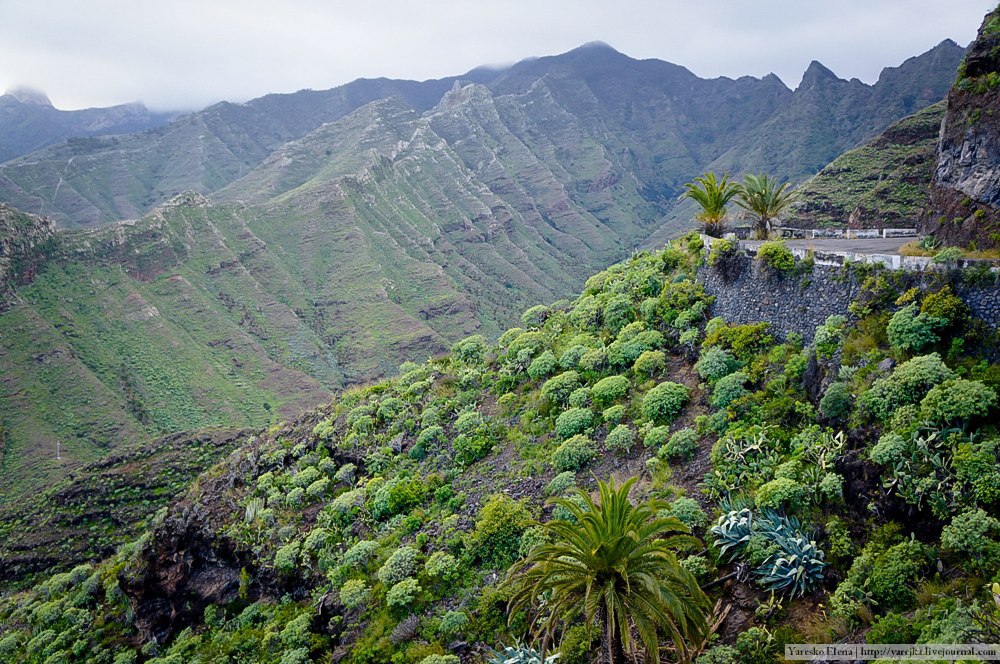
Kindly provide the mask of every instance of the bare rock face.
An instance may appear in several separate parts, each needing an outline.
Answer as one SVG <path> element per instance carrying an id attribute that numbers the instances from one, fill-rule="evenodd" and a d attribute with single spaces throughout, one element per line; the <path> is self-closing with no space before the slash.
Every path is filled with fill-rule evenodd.
<path id="1" fill-rule="evenodd" d="M 959 70 L 958 80 L 949 93 L 948 110 L 943 123 L 938 151 L 938 162 L 931 190 L 929 208 L 923 219 L 923 229 L 948 244 L 983 248 L 1000 246 L 1000 11 L 996 10 L 986 16 L 976 39 L 969 47 L 965 61 Z"/>

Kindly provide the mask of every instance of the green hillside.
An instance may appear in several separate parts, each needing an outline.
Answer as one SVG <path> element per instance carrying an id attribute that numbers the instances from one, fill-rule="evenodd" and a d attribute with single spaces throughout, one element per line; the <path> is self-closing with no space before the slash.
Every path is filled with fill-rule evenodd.
<path id="1" fill-rule="evenodd" d="M 785 224 L 797 227 L 838 226 L 850 223 L 856 227 L 915 227 L 924 209 L 937 161 L 936 152 L 941 123 L 946 111 L 946 103 L 940 102 L 894 124 L 868 144 L 845 153 L 833 161 L 800 188 L 796 205 Z"/>
<path id="2" fill-rule="evenodd" d="M 775 662 L 785 643 L 945 643 L 994 638 L 974 630 L 999 618 L 987 586 L 1000 561 L 998 447 L 995 341 L 954 296 L 943 272 L 896 301 L 888 274 L 869 274 L 853 308 L 857 321 L 831 318 L 815 332 L 815 343 L 778 339 L 765 324 L 732 325 L 711 316 L 711 303 L 694 274 L 708 253 L 696 236 L 656 253 L 641 253 L 590 278 L 576 300 L 531 308 L 495 345 L 476 335 L 455 343 L 449 356 L 404 365 L 392 380 L 353 389 L 302 419 L 261 432 L 195 481 L 185 495 L 155 517 L 148 532 L 101 564 L 81 566 L 0 600 L 0 653 L 9 661 L 285 661 L 453 663 L 487 661 L 489 649 L 533 639 L 531 625 L 545 619 L 548 595 L 530 594 L 524 610 L 507 611 L 525 569 L 568 532 L 556 524 L 586 518 L 586 498 L 598 478 L 637 479 L 630 496 L 637 505 L 651 499 L 665 521 L 655 529 L 687 529 L 697 540 L 674 539 L 665 558 L 690 611 L 716 610 L 678 637 L 658 622 L 664 656 L 675 662 L 682 646 L 687 660 Z M 589 662 L 604 638 L 598 616 L 583 614 L 579 600 L 560 611 L 551 647 L 566 661 Z M 580 561 L 572 572 L 586 577 L 589 563 Z"/>

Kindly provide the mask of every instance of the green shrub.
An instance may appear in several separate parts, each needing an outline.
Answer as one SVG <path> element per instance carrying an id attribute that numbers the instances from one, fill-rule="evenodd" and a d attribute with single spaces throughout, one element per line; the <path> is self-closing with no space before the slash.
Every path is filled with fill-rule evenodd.
<path id="1" fill-rule="evenodd" d="M 816 349 L 818 359 L 829 359 L 833 357 L 843 341 L 845 328 L 847 320 L 844 316 L 836 315 L 832 315 L 828 317 L 824 323 L 816 328 L 814 336 L 814 342 Z"/>
<path id="2" fill-rule="evenodd" d="M 571 393 L 580 386 L 580 375 L 575 371 L 567 371 L 546 381 L 541 388 L 541 394 L 550 402 L 556 404 L 565 404 Z"/>
<path id="3" fill-rule="evenodd" d="M 554 355 L 551 351 L 546 350 L 532 361 L 527 370 L 528 375 L 533 379 L 537 380 L 550 375 L 554 372 L 557 366 L 557 361 Z"/>
<path id="4" fill-rule="evenodd" d="M 566 491 L 575 486 L 576 475 L 574 471 L 563 471 L 558 474 L 550 481 L 546 487 L 545 492 L 547 496 L 558 496 L 564 494 Z"/>
<path id="5" fill-rule="evenodd" d="M 710 346 L 702 350 L 699 360 L 695 365 L 695 369 L 702 378 L 712 383 L 730 374 L 739 368 L 739 363 L 729 352 L 718 346 Z"/>
<path id="6" fill-rule="evenodd" d="M 324 477 L 317 480 L 308 486 L 306 490 L 307 495 L 314 499 L 318 499 L 324 496 L 329 488 L 330 482 L 329 478 Z"/>
<path id="7" fill-rule="evenodd" d="M 386 604 L 391 608 L 401 609 L 406 607 L 414 602 L 422 590 L 416 579 L 412 578 L 405 578 L 394 584 L 389 590 L 386 596 Z"/>
<path id="8" fill-rule="evenodd" d="M 766 322 L 760 322 L 751 324 L 733 325 L 715 324 L 706 329 L 706 337 L 703 343 L 703 348 L 713 347 L 718 345 L 731 350 L 737 360 L 749 361 L 774 344 L 774 337 L 770 333 L 770 324 Z"/>
<path id="9" fill-rule="evenodd" d="M 845 417 L 850 413 L 853 402 L 853 397 L 849 388 L 845 383 L 839 382 L 834 382 L 828 386 L 819 404 L 819 411 L 823 417 L 829 420 L 837 420 Z"/>
<path id="10" fill-rule="evenodd" d="M 666 356 L 662 351 L 648 350 L 641 353 L 634 363 L 632 368 L 636 375 L 642 377 L 651 378 L 666 367 Z"/>
<path id="11" fill-rule="evenodd" d="M 344 563 L 352 567 L 359 568 L 365 567 L 378 550 L 378 543 L 371 540 L 361 540 L 346 550 L 343 557 Z"/>
<path id="12" fill-rule="evenodd" d="M 297 487 L 305 488 L 320 478 L 321 474 L 317 468 L 309 466 L 294 474 L 292 478 L 292 484 Z"/>
<path id="13" fill-rule="evenodd" d="M 579 360 L 578 365 L 580 370 L 591 373 L 602 371 L 608 363 L 608 354 L 606 349 L 602 348 L 590 348 L 583 353 Z"/>
<path id="14" fill-rule="evenodd" d="M 659 451 L 657 456 L 671 460 L 686 460 L 691 458 L 697 453 L 697 444 L 699 436 L 695 430 L 691 428 L 685 428 L 679 430 L 672 435 L 669 440 Z"/>
<path id="15" fill-rule="evenodd" d="M 706 527 L 709 521 L 707 514 L 701 508 L 696 500 L 686 497 L 681 497 L 673 501 L 670 505 L 670 513 L 686 525 L 693 531 L 700 530 Z"/>
<path id="16" fill-rule="evenodd" d="M 629 452 L 634 444 L 635 440 L 635 434 L 631 428 L 623 424 L 619 424 L 607 435 L 605 443 L 608 450 L 625 453 Z"/>
<path id="17" fill-rule="evenodd" d="M 947 321 L 922 313 L 917 313 L 917 303 L 912 303 L 894 313 L 887 326 L 887 333 L 890 344 L 895 350 L 907 353 L 917 353 L 940 339 L 934 330 L 944 326 Z"/>
<path id="18" fill-rule="evenodd" d="M 615 405 L 604 410 L 602 414 L 604 421 L 610 424 L 617 424 L 622 420 L 626 413 L 626 407 L 623 405 Z"/>
<path id="19" fill-rule="evenodd" d="M 449 655 L 431 654 L 420 660 L 419 664 L 462 664 L 459 656 L 447 654 Z"/>
<path id="20" fill-rule="evenodd" d="M 594 642 L 594 637 L 591 629 L 584 625 L 574 625 L 566 630 L 560 643 L 558 664 L 591 664 L 591 654 Z"/>
<path id="21" fill-rule="evenodd" d="M 758 488 L 755 499 L 758 508 L 763 508 L 779 509 L 785 507 L 795 509 L 803 504 L 808 494 L 808 489 L 797 481 L 786 477 L 780 477 L 766 483 Z"/>
<path id="22" fill-rule="evenodd" d="M 710 399 L 710 405 L 714 408 L 721 410 L 725 409 L 735 401 L 751 393 L 744 386 L 749 379 L 748 375 L 742 372 L 736 372 L 720 378 L 716 383 L 713 389 Z"/>
<path id="23" fill-rule="evenodd" d="M 911 617 L 891 611 L 884 615 L 877 617 L 866 636 L 866 642 L 872 644 L 910 644 L 915 643 L 919 635 L 919 631 Z"/>
<path id="24" fill-rule="evenodd" d="M 352 610 L 366 603 L 370 596 L 370 590 L 366 583 L 360 579 L 350 579 L 344 583 L 339 592 L 340 600 L 346 609 Z"/>
<path id="25" fill-rule="evenodd" d="M 793 254 L 783 241 L 769 241 L 763 243 L 759 248 L 757 254 L 757 259 L 765 266 L 778 273 L 791 272 L 795 267 L 795 259 Z"/>
<path id="26" fill-rule="evenodd" d="M 745 664 L 774 664 L 779 654 L 779 645 L 770 632 L 763 628 L 757 627 L 750 627 L 737 635 L 736 648 L 740 655 L 740 663 Z"/>
<path id="27" fill-rule="evenodd" d="M 996 406 L 997 396 L 994 390 L 979 381 L 956 378 L 944 382 L 930 389 L 920 403 L 921 416 L 925 419 L 941 425 L 960 424 L 976 416 L 982 417 L 987 415 L 991 408 Z"/>
<path id="28" fill-rule="evenodd" d="M 921 313 L 936 319 L 946 321 L 946 325 L 953 327 L 963 323 L 969 314 L 969 308 L 961 299 L 953 294 L 950 287 L 946 285 L 941 290 L 927 295 L 921 305 Z"/>
<path id="29" fill-rule="evenodd" d="M 604 407 L 625 396 L 630 386 L 629 380 L 623 376 L 616 375 L 604 378 L 598 381 L 591 389 L 591 393 L 595 406 Z"/>
<path id="30" fill-rule="evenodd" d="M 697 658 L 696 664 L 742 664 L 742 658 L 740 653 L 735 647 L 727 645 L 717 645 L 708 649 Z"/>
<path id="31" fill-rule="evenodd" d="M 597 453 L 593 442 L 586 436 L 579 434 L 564 441 L 552 454 L 552 463 L 557 471 L 577 471 L 596 457 Z"/>
<path id="32" fill-rule="evenodd" d="M 438 633 L 447 638 L 452 639 L 458 636 L 465 630 L 469 623 L 468 615 L 462 611 L 447 611 L 441 618 L 438 628 Z"/>
<path id="33" fill-rule="evenodd" d="M 573 407 L 560 414 L 556 420 L 555 425 L 555 430 L 559 437 L 563 439 L 567 439 L 577 434 L 584 433 L 589 429 L 593 421 L 593 414 L 589 409 Z"/>
<path id="34" fill-rule="evenodd" d="M 608 299 L 603 308 L 602 313 L 602 320 L 604 325 L 610 332 L 615 333 L 634 319 L 635 315 L 632 303 L 629 297 L 623 294 L 615 295 Z"/>
<path id="35" fill-rule="evenodd" d="M 411 546 L 400 546 L 385 561 L 377 573 L 378 579 L 386 586 L 391 586 L 406 578 L 414 575 L 417 570 L 418 550 Z"/>
<path id="36" fill-rule="evenodd" d="M 586 346 L 578 344 L 568 347 L 559 358 L 559 366 L 565 370 L 576 369 L 582 356 L 590 349 Z"/>
<path id="37" fill-rule="evenodd" d="M 915 357 L 901 364 L 888 376 L 877 379 L 869 390 L 861 396 L 860 401 L 876 418 L 882 421 L 887 421 L 898 407 L 906 405 L 920 403 L 930 388 L 956 376 L 942 361 L 940 355 L 933 353 L 928 355 Z"/>
<path id="38" fill-rule="evenodd" d="M 542 325 L 549 316 L 551 312 L 548 306 L 542 305 L 536 305 L 526 310 L 522 315 L 521 320 L 522 324 L 531 327 L 538 327 Z"/>
<path id="39" fill-rule="evenodd" d="M 589 408 L 591 401 L 591 391 L 589 387 L 580 387 L 571 393 L 568 400 L 570 406 L 574 408 Z"/>
<path id="40" fill-rule="evenodd" d="M 531 517 L 524 504 L 501 494 L 495 494 L 488 499 L 478 513 L 474 530 L 469 537 L 470 550 L 475 558 L 481 562 L 486 569 L 505 570 L 516 558 L 519 548 L 521 536 L 531 523 Z"/>
<path id="41" fill-rule="evenodd" d="M 917 581 L 928 560 L 928 554 L 924 546 L 917 541 L 905 540 L 889 547 L 876 536 L 871 539 L 860 555 L 856 557 L 848 574 L 847 582 L 840 584 L 851 583 L 843 592 L 847 593 L 851 587 L 867 590 L 872 600 L 882 609 L 906 610 L 911 606 L 914 600 L 913 584 Z"/>
<path id="42" fill-rule="evenodd" d="M 293 540 L 276 551 L 273 564 L 276 571 L 280 573 L 287 574 L 292 573 L 296 567 L 300 551 L 301 543 L 297 540 Z"/>
<path id="43" fill-rule="evenodd" d="M 643 417 L 648 420 L 660 424 L 668 424 L 676 418 L 690 397 L 690 391 L 686 386 L 669 381 L 661 383 L 647 392 L 643 399 L 641 408 Z"/>
<path id="44" fill-rule="evenodd" d="M 949 525 L 942 530 L 940 541 L 943 548 L 956 556 L 970 573 L 989 576 L 993 574 L 1000 565 L 1000 543 L 994 538 L 1000 534 L 1000 522 L 980 508 L 968 510 L 954 517 Z"/>
<path id="45" fill-rule="evenodd" d="M 457 559 L 449 553 L 441 551 L 437 551 L 430 556 L 425 564 L 425 570 L 429 576 L 445 581 L 454 581 L 459 576 L 459 563 Z"/>
<path id="46" fill-rule="evenodd" d="M 472 335 L 454 344 L 451 348 L 452 355 L 460 361 L 467 364 L 481 363 L 488 345 L 486 339 L 481 335 Z"/>
<path id="47" fill-rule="evenodd" d="M 643 442 L 645 447 L 653 449 L 660 449 L 671 437 L 669 426 L 657 426 L 649 429 L 644 438 Z"/>
<path id="48" fill-rule="evenodd" d="M 370 509 L 373 518 L 380 520 L 409 511 L 414 507 L 420 504 L 426 498 L 427 488 L 426 484 L 419 478 L 411 478 L 397 477 L 386 482 L 377 488 L 371 501 Z"/>

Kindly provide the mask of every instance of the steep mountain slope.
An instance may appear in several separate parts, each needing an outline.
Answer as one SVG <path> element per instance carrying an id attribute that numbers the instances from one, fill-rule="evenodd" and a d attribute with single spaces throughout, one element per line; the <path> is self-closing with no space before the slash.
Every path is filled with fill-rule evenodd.
<path id="1" fill-rule="evenodd" d="M 200 661 L 482 664 L 496 646 L 540 638 L 533 628 L 552 605 L 533 593 L 526 612 L 508 605 L 535 548 L 559 539 L 553 521 L 577 523 L 598 478 L 636 478 L 629 498 L 646 502 L 699 539 L 673 538 L 666 559 L 677 568 L 671 591 L 699 585 L 717 602 L 709 631 L 685 640 L 690 659 L 707 650 L 711 661 L 778 662 L 783 643 L 845 643 L 990 641 L 973 626 L 994 625 L 1000 613 L 983 581 L 1000 557 L 997 385 L 1000 367 L 984 358 L 996 345 L 951 291 L 963 282 L 946 272 L 915 276 L 908 306 L 864 272 L 842 271 L 841 278 L 859 280 L 854 321 L 830 317 L 807 346 L 800 336 L 781 341 L 767 323 L 731 324 L 712 316 L 712 303 L 698 279 L 703 270 L 727 271 L 695 235 L 656 253 L 642 253 L 591 277 L 577 299 L 532 309 L 494 345 L 475 335 L 454 345 L 452 355 L 403 366 L 398 377 L 347 392 L 315 412 L 249 439 L 154 518 L 142 536 L 102 563 L 80 565 L 21 592 L 0 596 L 0 653 L 10 661 Z M 602 636 L 600 617 L 582 615 L 582 601 L 565 609 L 547 646 L 565 661 L 590 662 Z M 585 580 L 608 574 L 588 561 L 639 536 L 611 531 L 555 571 L 552 584 L 564 578 L 567 563 Z M 765 263 L 736 255 L 737 270 L 753 270 L 761 280 L 808 282 L 811 263 L 777 274 Z M 896 320 L 914 320 L 916 308 L 935 313 L 934 333 L 919 340 L 892 332 Z"/>
<path id="2" fill-rule="evenodd" d="M 874 139 L 861 147 L 848 151 L 826 166 L 798 190 L 796 203 L 783 224 L 794 227 L 820 227 L 848 225 L 861 228 L 902 227 L 915 227 L 923 213 L 937 161 L 936 155 L 940 129 L 947 105 L 939 102 L 895 123 Z"/>
<path id="3" fill-rule="evenodd" d="M 958 77 L 948 96 L 948 112 L 944 121 L 937 157 L 938 163 L 932 187 L 929 208 L 924 218 L 924 229 L 945 243 L 981 249 L 1000 246 L 1000 7 L 986 16 L 960 68 Z"/>
<path id="4" fill-rule="evenodd" d="M 139 132 L 165 124 L 178 114 L 150 112 L 142 103 L 125 104 L 106 108 L 93 108 L 74 111 L 57 110 L 43 93 L 19 89 L 0 94 L 0 163 L 72 138 L 77 145 L 87 145 L 85 138 L 95 136 Z"/>
<path id="5" fill-rule="evenodd" d="M 245 175 L 286 142 L 296 140 L 372 101 L 396 96 L 418 114 L 434 107 L 455 82 L 486 84 L 497 99 L 524 95 L 541 81 L 571 122 L 595 129 L 593 136 L 616 162 L 615 178 L 636 180 L 644 200 L 654 204 L 659 215 L 671 206 L 685 181 L 709 167 L 731 170 L 765 170 L 784 178 L 797 178 L 815 171 L 845 149 L 883 130 L 890 122 L 944 96 L 962 52 L 949 41 L 885 74 L 875 86 L 842 81 L 816 63 L 793 94 L 776 77 L 702 80 L 680 66 L 653 60 L 637 61 L 597 43 L 556 56 L 526 61 L 505 70 L 475 70 L 463 76 L 421 83 L 383 80 L 354 82 L 329 91 L 274 95 L 240 105 L 219 104 L 143 135 L 59 146 L 0 165 L 0 198 L 26 211 L 47 214 L 65 227 L 98 224 L 139 215 L 177 193 L 188 190 L 205 194 L 221 189 Z M 550 123 L 536 139 L 562 150 L 574 148 L 561 140 L 559 126 Z M 353 145 L 331 143 L 330 152 L 352 151 Z M 651 223 L 634 215 L 628 223 Z"/>
<path id="6" fill-rule="evenodd" d="M 949 39 L 921 55 L 909 59 L 897 68 L 885 68 L 875 85 L 869 86 L 856 79 L 848 81 L 837 78 L 835 74 L 818 62 L 811 62 L 792 98 L 755 131 L 728 146 L 728 150 L 709 167 L 720 172 L 768 172 L 787 179 L 798 180 L 814 174 L 840 154 L 874 137 L 891 123 L 946 97 L 964 50 Z"/>

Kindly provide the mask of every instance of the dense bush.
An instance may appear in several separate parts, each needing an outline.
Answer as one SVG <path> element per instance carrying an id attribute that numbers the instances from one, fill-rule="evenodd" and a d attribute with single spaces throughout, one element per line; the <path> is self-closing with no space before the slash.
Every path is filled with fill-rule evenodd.
<path id="1" fill-rule="evenodd" d="M 819 411 L 823 417 L 830 420 L 834 420 L 844 418 L 850 413 L 853 402 L 853 397 L 849 388 L 845 383 L 839 382 L 834 382 L 827 387 L 819 403 Z"/>
<path id="2" fill-rule="evenodd" d="M 703 349 L 695 368 L 699 375 L 710 383 L 714 382 L 735 371 L 739 368 L 739 363 L 729 352 L 718 346 L 711 346 Z"/>
<path id="3" fill-rule="evenodd" d="M 814 343 L 816 350 L 817 357 L 820 359 L 828 359 L 832 358 L 842 343 L 844 336 L 844 329 L 846 325 L 846 317 L 838 315 L 830 315 L 824 323 L 816 328 L 814 336 Z"/>
<path id="4" fill-rule="evenodd" d="M 384 585 L 389 586 L 397 583 L 405 578 L 412 576 L 416 573 L 419 553 L 416 549 L 410 546 L 402 546 L 393 551 L 377 572 L 377 577 Z"/>
<path id="5" fill-rule="evenodd" d="M 352 610 L 368 602 L 370 595 L 370 590 L 366 583 L 360 579 L 350 579 L 344 583 L 339 592 L 340 601 L 346 609 Z"/>
<path id="6" fill-rule="evenodd" d="M 607 435 L 605 443 L 608 450 L 625 453 L 629 452 L 633 446 L 635 441 L 635 434 L 631 428 L 623 424 L 619 424 Z"/>
<path id="7" fill-rule="evenodd" d="M 666 367 L 666 356 L 662 351 L 648 350 L 641 353 L 634 363 L 632 368 L 636 375 L 642 377 L 651 378 Z"/>
<path id="8" fill-rule="evenodd" d="M 670 438 L 670 426 L 657 426 L 649 429 L 646 434 L 643 441 L 645 447 L 655 449 L 660 449 Z"/>
<path id="9" fill-rule="evenodd" d="M 552 463 L 557 471 L 577 471 L 596 457 L 597 453 L 593 442 L 584 435 L 576 435 L 563 442 L 552 454 Z"/>
<path id="10" fill-rule="evenodd" d="M 915 357 L 901 364 L 888 376 L 877 379 L 868 391 L 863 394 L 860 401 L 877 419 L 884 421 L 888 420 L 896 409 L 907 404 L 918 404 L 931 388 L 956 376 L 942 361 L 940 355 L 933 353 L 928 355 Z"/>
<path id="11" fill-rule="evenodd" d="M 454 344 L 451 348 L 452 356 L 462 362 L 469 364 L 481 363 L 489 342 L 481 335 L 472 335 Z"/>
<path id="12" fill-rule="evenodd" d="M 542 326 L 551 313 L 549 307 L 542 305 L 536 305 L 524 311 L 521 317 L 522 324 L 531 327 L 537 327 Z"/>
<path id="13" fill-rule="evenodd" d="M 710 398 L 710 403 L 712 407 L 721 410 L 726 408 L 735 401 L 749 394 L 749 392 L 744 386 L 749 379 L 748 375 L 742 372 L 737 372 L 725 376 L 719 379 L 716 383 Z"/>
<path id="14" fill-rule="evenodd" d="M 786 477 L 779 477 L 764 484 L 758 488 L 755 499 L 758 508 L 763 508 L 779 509 L 787 507 L 793 510 L 802 505 L 807 495 L 807 488 L 797 481 Z"/>
<path id="15" fill-rule="evenodd" d="M 952 519 L 951 523 L 944 527 L 941 534 L 941 544 L 944 549 L 954 554 L 964 567 L 972 573 L 979 575 L 992 575 L 1000 565 L 1000 542 L 996 539 L 1000 534 L 1000 521 L 988 515 L 981 507 L 963 512 Z"/>
<path id="16" fill-rule="evenodd" d="M 930 389 L 920 403 L 920 413 L 924 419 L 942 425 L 966 423 L 970 418 L 986 416 L 991 409 L 996 406 L 997 396 L 993 389 L 978 381 L 957 378 L 948 380 Z"/>
<path id="17" fill-rule="evenodd" d="M 428 576 L 448 582 L 454 581 L 458 577 L 459 571 L 459 563 L 457 559 L 449 553 L 441 551 L 436 551 L 430 556 L 425 564 L 425 570 Z"/>
<path id="18" fill-rule="evenodd" d="M 476 560 L 480 561 L 486 569 L 505 570 L 514 560 L 518 552 L 521 536 L 531 523 L 531 517 L 525 505 L 502 494 L 495 494 L 488 499 L 477 515 L 475 528 L 469 536 L 469 548 Z"/>
<path id="19" fill-rule="evenodd" d="M 580 375 L 575 371 L 570 370 L 551 378 L 544 383 L 541 388 L 541 394 L 552 403 L 559 404 L 565 404 L 573 391 L 580 387 Z"/>
<path id="20" fill-rule="evenodd" d="M 547 496 L 557 496 L 561 495 L 571 488 L 575 486 L 576 474 L 574 471 L 564 471 L 559 473 L 550 481 L 546 487 L 545 492 Z"/>
<path id="21" fill-rule="evenodd" d="M 893 314 L 887 326 L 887 333 L 890 344 L 894 349 L 906 353 L 917 353 L 940 339 L 934 330 L 945 325 L 947 321 L 929 315 L 925 313 L 917 313 L 917 303 L 911 303 Z"/>
<path id="22" fill-rule="evenodd" d="M 695 430 L 690 428 L 685 428 L 679 430 L 673 434 L 665 445 L 658 452 L 658 457 L 674 460 L 686 460 L 692 458 L 697 451 L 697 444 L 699 436 Z"/>
<path id="23" fill-rule="evenodd" d="M 643 399 L 641 408 L 643 417 L 648 420 L 660 424 L 668 424 L 676 418 L 690 397 L 690 391 L 686 386 L 669 381 L 661 383 L 648 391 Z"/>
<path id="24" fill-rule="evenodd" d="M 707 526 L 709 521 L 708 516 L 701 508 L 697 501 L 691 498 L 686 497 L 682 497 L 673 501 L 670 505 L 670 514 L 678 519 L 693 531 L 701 530 Z"/>
<path id="25" fill-rule="evenodd" d="M 559 415 L 555 423 L 555 430 L 559 437 L 563 439 L 569 438 L 577 434 L 585 433 L 590 427 L 593 421 L 593 413 L 589 409 L 574 407 L 568 409 Z"/>
<path id="26" fill-rule="evenodd" d="M 552 351 L 546 350 L 532 361 L 527 370 L 528 375 L 533 379 L 537 380 L 550 375 L 554 372 L 557 367 L 557 361 Z"/>
<path id="27" fill-rule="evenodd" d="M 795 258 L 791 251 L 783 241 L 769 241 L 762 244 L 759 248 L 757 254 L 757 259 L 765 266 L 778 273 L 789 272 L 795 268 Z"/>
<path id="28" fill-rule="evenodd" d="M 604 410 L 602 414 L 604 421 L 610 424 L 616 424 L 620 422 L 625 415 L 627 410 L 624 405 L 614 405 Z"/>
<path id="29" fill-rule="evenodd" d="M 630 386 L 629 380 L 625 376 L 616 375 L 604 378 L 598 381 L 591 389 L 591 394 L 595 405 L 602 407 L 607 406 L 624 396 L 627 392 Z"/>
<path id="30" fill-rule="evenodd" d="M 961 299 L 953 294 L 950 287 L 946 285 L 938 291 L 925 296 L 920 309 L 921 313 L 938 320 L 944 321 L 946 326 L 953 327 L 962 324 L 969 314 L 969 308 Z"/>
<path id="31" fill-rule="evenodd" d="M 394 584 L 389 590 L 386 596 L 386 604 L 391 608 L 396 608 L 401 609 L 407 607 L 415 601 L 422 590 L 417 580 L 413 578 L 405 578 Z"/>

